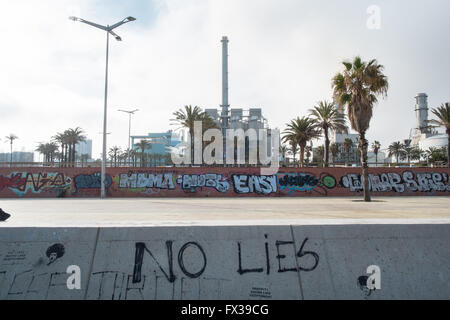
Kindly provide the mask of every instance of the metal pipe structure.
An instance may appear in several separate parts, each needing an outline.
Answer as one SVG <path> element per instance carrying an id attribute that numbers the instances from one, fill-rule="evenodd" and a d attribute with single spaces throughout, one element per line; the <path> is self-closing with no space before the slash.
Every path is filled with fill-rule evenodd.
<path id="1" fill-rule="evenodd" d="M 223 162 L 225 166 L 226 160 L 226 130 L 229 124 L 229 113 L 228 90 L 228 38 L 225 36 L 223 36 L 221 41 L 222 43 L 222 103 L 221 108 L 222 106 L 221 119 L 221 126 L 223 138 Z"/>
<path id="2" fill-rule="evenodd" d="M 130 111 L 126 110 L 119 109 L 118 111 L 124 112 L 129 114 L 129 128 L 128 143 L 128 147 L 127 162 L 129 166 L 130 160 L 130 149 L 131 131 L 131 117 L 135 112 L 139 111 L 139 109 L 135 109 Z"/>
<path id="3" fill-rule="evenodd" d="M 107 138 L 106 140 L 107 132 L 107 104 L 108 82 L 108 69 L 109 47 L 109 34 L 113 35 L 117 41 L 122 41 L 121 37 L 112 31 L 123 24 L 136 20 L 135 18 L 130 16 L 126 18 L 111 26 L 109 25 L 105 26 L 94 23 L 74 16 L 70 16 L 69 19 L 75 21 L 81 22 L 102 30 L 106 31 L 107 35 L 106 50 L 106 64 L 105 77 L 104 108 L 103 131 L 102 161 L 101 170 L 101 198 L 104 199 L 106 195 L 106 178 L 105 180 L 106 172 L 106 160 Z"/>

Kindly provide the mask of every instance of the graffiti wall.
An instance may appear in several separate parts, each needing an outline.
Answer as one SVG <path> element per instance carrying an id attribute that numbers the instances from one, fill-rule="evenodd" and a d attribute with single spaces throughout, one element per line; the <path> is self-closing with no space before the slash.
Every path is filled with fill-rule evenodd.
<path id="1" fill-rule="evenodd" d="M 360 168 L 282 168 L 274 175 L 262 175 L 259 168 L 189 168 L 167 167 L 146 169 L 136 168 L 108 168 L 106 178 L 107 196 L 112 197 L 216 197 L 241 196 L 356 196 L 362 193 L 363 181 Z M 100 168 L 22 168 L 18 169 L 0 168 L 0 198 L 41 197 L 98 197 L 100 193 Z M 444 168 L 371 168 L 369 172 L 369 183 L 372 194 L 381 196 L 398 195 L 450 195 L 450 169 Z"/>
<path id="2" fill-rule="evenodd" d="M 307 299 L 450 299 L 449 276 L 450 255 L 446 254 L 450 243 L 450 224 L 374 225 L 344 225 L 222 226 L 175 226 L 153 227 L 87 228 L 5 228 L 0 233 L 0 299 L 106 299 L 113 300 L 222 299 L 226 300 Z M 367 267 L 378 266 L 379 287 L 368 286 L 372 272 Z"/>

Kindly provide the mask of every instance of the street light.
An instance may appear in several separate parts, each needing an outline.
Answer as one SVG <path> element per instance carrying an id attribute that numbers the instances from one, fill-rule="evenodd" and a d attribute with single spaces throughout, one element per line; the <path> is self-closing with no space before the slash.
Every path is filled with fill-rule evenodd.
<path id="1" fill-rule="evenodd" d="M 128 110 L 124 110 L 120 109 L 117 111 L 128 113 L 129 115 L 129 128 L 128 143 L 128 147 L 127 162 L 129 166 L 130 158 L 130 149 L 131 131 L 131 115 L 138 111 L 139 111 L 139 109 L 135 109 L 130 111 Z"/>
<path id="2" fill-rule="evenodd" d="M 111 26 L 103 26 L 74 16 L 70 16 L 69 19 L 75 21 L 84 23 L 102 30 L 106 31 L 107 35 L 106 52 L 106 59 L 105 82 L 104 112 L 103 129 L 103 152 L 102 156 L 101 179 L 101 198 L 105 198 L 105 187 L 106 183 L 105 179 L 106 163 L 106 149 L 107 115 L 107 99 L 108 77 L 108 68 L 109 46 L 109 34 L 113 35 L 117 41 L 122 41 L 121 37 L 112 31 L 123 24 L 136 20 L 135 18 L 130 16 L 115 24 Z"/>

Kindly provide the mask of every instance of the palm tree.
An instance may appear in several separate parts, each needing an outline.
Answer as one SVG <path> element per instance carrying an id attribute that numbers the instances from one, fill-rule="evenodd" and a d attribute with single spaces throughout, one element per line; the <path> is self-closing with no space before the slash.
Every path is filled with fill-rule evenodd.
<path id="1" fill-rule="evenodd" d="M 347 155 L 347 163 L 350 162 L 350 151 L 353 147 L 353 143 L 352 139 L 348 138 L 345 138 L 343 143 L 343 147 Z"/>
<path id="2" fill-rule="evenodd" d="M 298 151 L 298 145 L 295 140 L 289 139 L 284 140 L 288 142 L 290 146 L 289 151 L 293 156 L 293 165 L 295 168 L 296 162 L 295 158 Z"/>
<path id="3" fill-rule="evenodd" d="M 316 125 L 324 135 L 325 145 L 325 152 L 324 150 L 325 162 L 323 166 L 328 167 L 329 159 L 329 147 L 330 143 L 329 138 L 329 129 L 341 131 L 346 133 L 348 132 L 348 128 L 346 124 L 345 116 L 339 112 L 334 103 L 325 101 L 320 101 L 318 105 L 309 110 L 311 117 L 316 121 Z"/>
<path id="4" fill-rule="evenodd" d="M 325 149 L 323 145 L 316 147 L 317 161 L 318 159 L 318 165 L 324 163 L 324 155 Z"/>
<path id="5" fill-rule="evenodd" d="M 65 131 L 67 135 L 69 144 L 69 160 L 68 160 L 74 167 L 75 160 L 76 148 L 76 144 L 77 144 L 86 140 L 86 137 L 82 134 L 84 133 L 82 129 L 78 127 L 74 128 L 76 129 L 71 129 L 71 128 Z"/>
<path id="6" fill-rule="evenodd" d="M 283 165 L 286 165 L 286 155 L 288 152 L 288 148 L 285 144 L 281 144 L 279 148 L 279 151 L 282 157 Z"/>
<path id="7" fill-rule="evenodd" d="M 335 165 L 335 159 L 337 155 L 339 152 L 339 145 L 336 143 L 331 143 L 330 148 L 330 152 L 332 156 L 333 165 Z"/>
<path id="8" fill-rule="evenodd" d="M 372 117 L 373 107 L 378 102 L 377 95 L 387 96 L 388 86 L 388 82 L 387 78 L 382 72 L 384 67 L 378 64 L 377 60 L 373 59 L 368 62 L 363 62 L 360 57 L 356 57 L 352 62 L 343 62 L 345 69 L 343 73 L 339 73 L 334 76 L 332 82 L 334 99 L 341 105 L 347 104 L 347 112 L 351 126 L 359 135 L 359 147 L 361 155 L 361 160 L 363 179 L 364 201 L 371 201 L 369 188 L 367 156 L 368 142 L 365 137 L 367 131 Z"/>
<path id="9" fill-rule="evenodd" d="M 140 149 L 141 149 L 141 167 L 144 166 L 145 150 L 151 148 L 151 144 L 148 140 L 144 139 L 139 142 L 135 144 L 136 147 Z"/>
<path id="10" fill-rule="evenodd" d="M 395 156 L 396 158 L 396 162 L 398 165 L 399 161 L 399 157 L 404 155 L 405 154 L 404 149 L 405 146 L 400 142 L 399 141 L 397 142 L 393 142 L 388 148 L 388 156 L 390 157 Z"/>
<path id="11" fill-rule="evenodd" d="M 114 147 L 111 147 L 108 154 L 109 154 L 111 158 L 111 162 L 114 162 L 114 167 L 117 167 L 117 163 L 118 155 L 122 152 L 120 148 L 121 147 L 116 146 L 112 146 Z"/>
<path id="12" fill-rule="evenodd" d="M 191 164 L 195 163 L 194 162 L 194 125 L 195 121 L 202 121 L 202 129 L 203 133 L 210 128 L 218 128 L 213 119 L 211 119 L 207 113 L 203 111 L 200 107 L 188 105 L 181 109 L 173 113 L 176 119 L 170 119 L 173 121 L 172 125 L 179 125 L 179 128 L 187 128 L 189 133 L 190 138 L 191 150 Z"/>
<path id="13" fill-rule="evenodd" d="M 307 160 L 305 161 L 308 163 L 310 162 L 309 159 L 311 155 L 311 153 L 313 150 L 313 149 L 312 145 L 307 145 L 305 148 L 305 152 Z"/>
<path id="14" fill-rule="evenodd" d="M 61 163 L 66 162 L 66 147 L 68 142 L 67 135 L 64 133 L 57 133 L 53 138 L 54 142 L 58 143 L 61 147 L 61 151 L 59 156 L 60 162 Z"/>
<path id="15" fill-rule="evenodd" d="M 12 162 L 13 152 L 12 153 L 13 147 L 13 141 L 17 139 L 18 139 L 18 135 L 17 137 L 16 135 L 11 133 L 9 136 L 6 136 L 6 139 L 10 141 L 10 166 L 12 166 Z"/>
<path id="16" fill-rule="evenodd" d="M 381 146 L 380 142 L 375 140 L 372 144 L 372 148 L 376 158 L 376 164 L 377 166 L 378 158 L 378 154 Z"/>
<path id="17" fill-rule="evenodd" d="M 292 141 L 297 144 L 300 148 L 300 166 L 303 167 L 304 157 L 304 153 L 307 142 L 313 139 L 320 137 L 320 132 L 315 125 L 315 121 L 308 117 L 304 117 L 300 118 L 298 117 L 287 124 L 287 128 L 284 132 L 285 136 L 283 137 L 283 141 Z"/>
<path id="18" fill-rule="evenodd" d="M 437 120 L 431 120 L 431 123 L 432 122 L 440 126 L 441 126 L 445 127 L 448 138 L 447 151 L 447 165 L 449 169 L 450 167 L 450 103 L 445 103 L 445 105 L 443 104 L 439 107 L 436 109 L 432 109 L 432 113 L 439 119 Z"/>

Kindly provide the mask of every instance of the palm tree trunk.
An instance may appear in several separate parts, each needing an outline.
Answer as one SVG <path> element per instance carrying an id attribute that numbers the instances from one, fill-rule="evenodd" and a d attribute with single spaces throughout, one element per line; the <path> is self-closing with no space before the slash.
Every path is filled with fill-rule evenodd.
<path id="1" fill-rule="evenodd" d="M 363 185 L 364 201 L 369 202 L 371 201 L 371 199 L 369 187 L 368 166 L 367 160 L 368 142 L 365 138 L 365 133 L 363 132 L 364 133 L 360 133 L 360 138 L 359 145 L 361 153 L 362 174 L 363 176 Z"/>
<path id="2" fill-rule="evenodd" d="M 324 154 L 325 158 L 324 167 L 328 167 L 329 165 L 329 148 L 330 142 L 328 136 L 328 129 L 326 129 L 324 130 L 325 146 L 325 150 Z"/>
<path id="3" fill-rule="evenodd" d="M 299 162 L 300 167 L 303 167 L 304 157 L 304 152 L 305 146 L 300 145 L 300 164 Z"/>
<path id="4" fill-rule="evenodd" d="M 447 129 L 446 132 L 448 136 L 447 155 L 447 167 L 450 168 L 450 129 Z"/>

